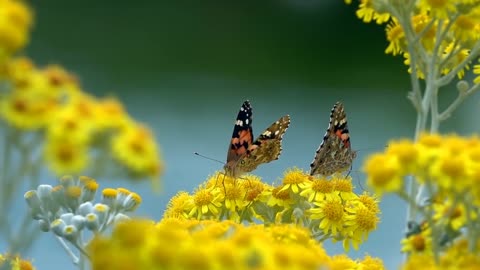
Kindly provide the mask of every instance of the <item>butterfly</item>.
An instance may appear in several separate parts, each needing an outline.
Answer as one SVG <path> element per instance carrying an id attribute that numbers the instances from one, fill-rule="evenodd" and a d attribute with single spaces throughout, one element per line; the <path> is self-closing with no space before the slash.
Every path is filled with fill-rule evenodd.
<path id="1" fill-rule="evenodd" d="M 343 104 L 341 102 L 337 102 L 333 107 L 331 111 L 329 125 L 322 142 L 316 152 L 314 159 L 310 165 L 311 168 L 310 175 L 315 175 L 319 174 L 324 176 L 328 176 L 338 172 L 342 172 L 351 168 L 353 160 L 356 156 L 356 151 L 352 151 L 350 141 L 350 137 L 348 128 L 346 115 Z"/>
<path id="2" fill-rule="evenodd" d="M 253 141 L 252 120 L 252 107 L 247 99 L 242 105 L 237 116 L 227 154 L 227 160 L 224 168 L 226 174 L 234 178 L 238 177 L 244 173 L 253 171 L 261 164 L 268 163 L 279 158 L 282 150 L 281 145 L 283 136 L 290 124 L 290 116 L 286 115 L 282 117 L 269 126 L 255 141 Z"/>

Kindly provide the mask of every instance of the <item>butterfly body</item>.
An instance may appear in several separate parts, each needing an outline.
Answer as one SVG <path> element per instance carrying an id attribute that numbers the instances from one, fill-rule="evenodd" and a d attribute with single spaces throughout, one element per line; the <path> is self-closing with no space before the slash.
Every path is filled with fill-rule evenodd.
<path id="1" fill-rule="evenodd" d="M 227 161 L 224 167 L 226 174 L 234 178 L 238 177 L 245 173 L 255 170 L 260 164 L 267 163 L 277 159 L 280 155 L 282 150 L 281 145 L 283 135 L 288 128 L 290 123 L 290 119 L 289 115 L 283 116 L 272 124 L 253 142 L 252 119 L 252 108 L 248 100 L 242 104 L 236 119 L 232 136 L 227 155 Z"/>
<path id="2" fill-rule="evenodd" d="M 356 152 L 351 149 L 349 130 L 347 124 L 347 119 L 343 104 L 341 102 L 337 102 L 331 110 L 329 126 L 323 138 L 323 140 L 316 152 L 314 159 L 311 164 L 310 175 L 319 175 L 328 176 L 338 172 L 342 172 L 351 168 L 353 160 L 356 156 Z"/>

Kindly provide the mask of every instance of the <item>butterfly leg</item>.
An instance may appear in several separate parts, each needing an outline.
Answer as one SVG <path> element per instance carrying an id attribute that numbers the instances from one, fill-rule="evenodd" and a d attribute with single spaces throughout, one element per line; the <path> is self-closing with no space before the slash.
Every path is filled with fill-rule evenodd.
<path id="1" fill-rule="evenodd" d="M 346 176 L 347 178 L 349 176 L 352 171 L 353 167 L 353 165 L 350 165 L 350 167 Z"/>

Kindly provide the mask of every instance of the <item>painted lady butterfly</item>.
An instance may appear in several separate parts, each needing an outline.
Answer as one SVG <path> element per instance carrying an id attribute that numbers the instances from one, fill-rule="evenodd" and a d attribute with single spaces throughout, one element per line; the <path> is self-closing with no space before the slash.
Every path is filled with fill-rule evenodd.
<path id="1" fill-rule="evenodd" d="M 252 127 L 252 108 L 248 99 L 242 105 L 238 113 L 227 155 L 227 161 L 224 167 L 226 175 L 236 178 L 244 173 L 253 171 L 261 164 L 277 160 L 281 153 L 281 146 L 282 138 L 290 123 L 290 116 L 288 115 L 282 117 L 267 128 L 256 140 L 252 142 L 253 138 Z"/>
<path id="2" fill-rule="evenodd" d="M 334 106 L 331 111 L 329 126 L 323 138 L 323 140 L 316 152 L 314 159 L 310 165 L 311 168 L 310 175 L 315 175 L 319 174 L 324 176 L 328 176 L 338 172 L 343 172 L 351 167 L 353 160 L 356 156 L 356 151 L 352 151 L 350 143 L 350 137 L 348 128 L 346 115 L 343 104 L 341 102 L 337 102 Z"/>

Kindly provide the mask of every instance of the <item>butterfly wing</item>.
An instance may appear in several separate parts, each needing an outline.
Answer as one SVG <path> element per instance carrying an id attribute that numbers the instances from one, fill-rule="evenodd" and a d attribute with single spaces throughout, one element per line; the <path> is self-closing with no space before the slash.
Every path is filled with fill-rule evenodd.
<path id="1" fill-rule="evenodd" d="M 343 104 L 341 102 L 337 102 L 334 106 L 331 111 L 329 126 L 323 138 L 323 140 L 316 152 L 316 154 L 310 166 L 311 168 L 310 175 L 315 175 L 319 174 L 325 176 L 329 176 L 336 172 L 341 172 L 351 167 L 353 160 L 356 156 L 356 152 L 351 150 L 349 130 L 348 131 L 347 119 Z"/>
<path id="2" fill-rule="evenodd" d="M 224 167 L 226 173 L 233 176 L 237 175 L 236 170 L 236 165 L 240 159 L 248 153 L 249 149 L 252 145 L 253 138 L 252 123 L 252 115 L 253 111 L 249 101 L 247 99 L 242 105 L 237 115 L 229 147 L 227 154 L 227 161 Z"/>
<path id="3" fill-rule="evenodd" d="M 237 166 L 239 172 L 250 172 L 257 168 L 261 164 L 268 163 L 279 158 L 282 150 L 281 146 L 283 137 L 290 124 L 290 116 L 288 115 L 282 117 L 268 127 L 252 144 L 248 149 L 248 154 L 241 158 Z"/>

